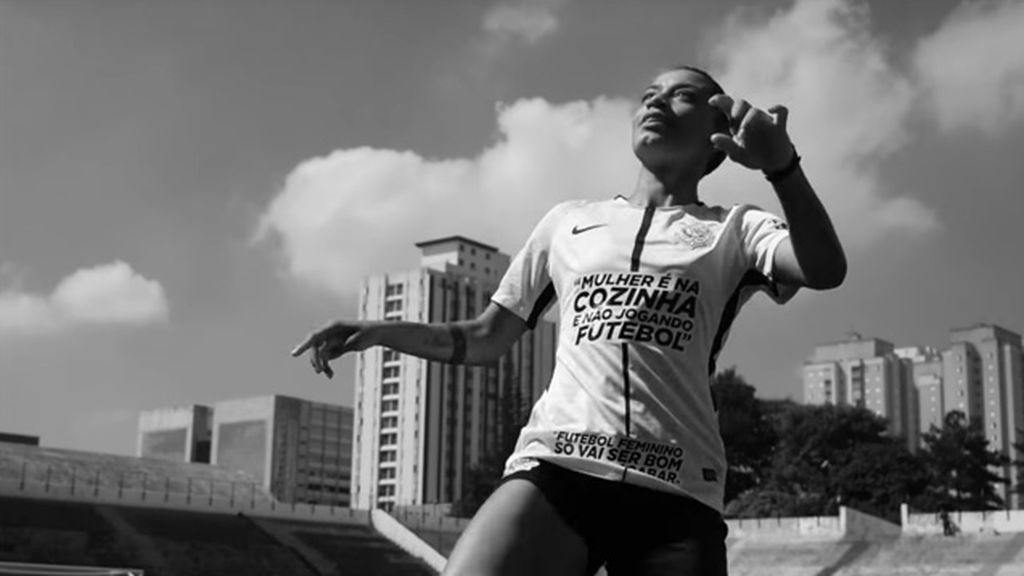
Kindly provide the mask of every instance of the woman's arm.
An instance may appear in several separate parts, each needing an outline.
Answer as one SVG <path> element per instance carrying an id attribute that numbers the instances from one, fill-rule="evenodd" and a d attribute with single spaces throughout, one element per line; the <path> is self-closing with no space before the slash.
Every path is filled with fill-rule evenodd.
<path id="1" fill-rule="evenodd" d="M 800 161 L 787 132 L 788 109 L 783 106 L 774 106 L 765 111 L 750 105 L 747 101 L 719 93 L 709 99 L 709 104 L 719 109 L 729 121 L 729 133 L 716 133 L 711 136 L 712 145 L 725 152 L 734 161 L 749 168 L 763 171 L 772 183 L 780 199 L 790 230 L 789 238 L 779 244 L 774 254 L 773 272 L 781 283 L 800 285 L 815 289 L 828 289 L 837 287 L 844 281 L 847 270 L 846 258 L 831 221 L 828 215 L 800 167 Z"/>
<path id="2" fill-rule="evenodd" d="M 349 352 L 362 350 L 379 345 L 428 360 L 467 365 L 484 365 L 497 361 L 520 337 L 526 329 L 526 323 L 513 313 L 491 302 L 488 307 L 475 319 L 457 322 L 441 323 L 337 321 L 313 333 L 291 352 L 294 357 L 308 351 L 315 371 L 324 374 L 329 378 L 334 375 L 329 362 Z"/>
<path id="3" fill-rule="evenodd" d="M 782 241 L 775 252 L 774 271 L 777 280 L 782 283 L 799 285 L 818 290 L 832 289 L 841 285 L 847 273 L 847 264 L 844 252 L 829 216 L 802 170 L 797 166 L 793 171 L 773 183 L 786 217 L 791 237 Z"/>
<path id="4" fill-rule="evenodd" d="M 526 329 L 526 323 L 513 313 L 491 302 L 481 315 L 472 320 L 446 323 L 378 322 L 368 327 L 367 337 L 374 344 L 429 360 L 471 365 L 489 364 L 498 360 L 519 338 Z"/>

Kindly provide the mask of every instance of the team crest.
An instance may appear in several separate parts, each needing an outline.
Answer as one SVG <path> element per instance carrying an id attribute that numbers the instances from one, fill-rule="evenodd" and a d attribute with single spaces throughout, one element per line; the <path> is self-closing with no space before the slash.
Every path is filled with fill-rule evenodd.
<path id="1" fill-rule="evenodd" d="M 692 249 L 706 248 L 714 243 L 718 226 L 714 226 L 708 223 L 699 221 L 684 221 L 674 229 L 674 238 L 677 243 L 683 244 L 688 246 Z"/>

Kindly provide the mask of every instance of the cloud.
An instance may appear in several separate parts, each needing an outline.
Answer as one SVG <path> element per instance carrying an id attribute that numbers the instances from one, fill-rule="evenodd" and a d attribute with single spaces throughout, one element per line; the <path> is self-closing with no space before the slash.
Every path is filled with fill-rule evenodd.
<path id="1" fill-rule="evenodd" d="M 524 0 L 517 3 L 501 3 L 494 6 L 484 15 L 483 28 L 492 38 L 519 38 L 530 44 L 534 44 L 541 39 L 557 31 L 559 27 L 557 11 L 564 0 Z"/>
<path id="2" fill-rule="evenodd" d="M 990 134 L 999 134 L 1014 124 L 1024 122 L 1024 45 L 1021 40 L 1024 29 L 1024 2 L 1006 0 L 999 2 L 978 2 L 962 5 L 949 16 L 937 31 L 917 44 L 913 59 L 917 75 L 930 111 L 941 128 L 948 130 L 964 128 L 980 130 Z"/>
<path id="3" fill-rule="evenodd" d="M 626 189 L 636 174 L 635 163 L 629 153 L 629 104 L 619 100 L 600 98 L 591 101 L 555 105 L 540 99 L 523 100 L 497 108 L 499 139 L 495 144 L 472 159 L 430 160 L 412 152 L 362 148 L 339 150 L 325 157 L 309 159 L 296 167 L 262 216 L 257 238 L 277 240 L 288 273 L 307 282 L 343 293 L 351 293 L 365 274 L 412 264 L 414 242 L 457 233 L 509 248 L 522 242 L 536 221 L 556 202 L 581 196 L 607 196 Z"/>
<path id="4" fill-rule="evenodd" d="M 589 101 L 553 103 L 540 99 L 523 99 L 497 109 L 497 140 L 475 157 L 437 160 L 411 152 L 365 148 L 345 149 L 300 163 L 266 209 L 260 223 L 259 238 L 275 242 L 288 275 L 341 294 L 353 294 L 362 276 L 414 265 L 415 241 L 459 233 L 514 252 L 545 211 L 562 199 L 605 198 L 629 191 L 639 169 L 629 147 L 631 100 L 599 97 Z M 759 20 L 730 18 L 709 48 L 713 70 L 728 90 L 764 107 L 781 102 L 791 107 L 790 130 L 805 159 L 805 166 L 851 251 L 859 251 L 890 236 L 923 234 L 939 226 L 934 212 L 913 198 L 897 196 L 883 186 L 880 173 L 884 162 L 909 143 L 908 122 L 917 91 L 907 75 L 894 70 L 870 29 L 867 15 L 856 5 L 838 0 L 800 1 L 793 8 Z M 713 203 L 751 202 L 771 208 L 774 197 L 760 175 L 729 164 L 708 179 L 702 196 Z"/>
<path id="5" fill-rule="evenodd" d="M 713 70 L 725 89 L 762 107 L 784 103 L 790 110 L 788 129 L 795 144 L 805 158 L 804 167 L 836 223 L 840 236 L 855 247 L 876 240 L 880 235 L 897 232 L 918 233 L 934 229 L 939 224 L 933 211 L 913 198 L 893 196 L 886 191 L 879 175 L 884 162 L 909 142 L 908 125 L 918 91 L 909 79 L 888 63 L 882 42 L 872 35 L 867 10 L 861 4 L 839 0 L 803 0 L 765 20 L 730 18 L 723 26 L 719 42 L 710 49 Z M 722 191 L 715 201 L 754 201 L 760 193 L 768 201 L 771 193 L 749 191 L 764 189 L 762 176 L 749 171 L 724 170 L 709 179 L 708 185 Z"/>
<path id="6" fill-rule="evenodd" d="M 127 263 L 116 261 L 111 263 L 79 270 L 62 279 L 48 297 L 23 291 L 17 287 L 20 282 L 14 280 L 5 286 L 0 286 L 0 336 L 56 333 L 79 325 L 100 324 L 140 325 L 167 320 L 168 306 L 163 287 L 156 281 L 147 279 L 136 273 Z"/>
<path id="7" fill-rule="evenodd" d="M 47 300 L 35 295 L 11 291 L 0 291 L 0 337 L 11 334 L 38 334 L 49 333 L 57 330 L 60 324 Z"/>

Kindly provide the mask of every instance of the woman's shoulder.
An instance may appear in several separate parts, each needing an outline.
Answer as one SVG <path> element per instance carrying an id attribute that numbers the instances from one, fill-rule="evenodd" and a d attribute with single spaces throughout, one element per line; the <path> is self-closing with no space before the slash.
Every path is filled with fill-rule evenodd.
<path id="1" fill-rule="evenodd" d="M 548 217 L 559 217 L 571 213 L 583 210 L 599 209 L 604 206 L 610 205 L 611 200 L 597 199 L 572 199 L 570 200 L 564 200 L 551 207 L 548 212 Z"/>
<path id="2" fill-rule="evenodd" d="M 774 214 L 757 205 L 750 203 L 738 203 L 727 206 L 716 205 L 714 206 L 705 206 L 704 217 L 711 219 L 716 219 L 722 223 L 734 221 L 741 223 L 750 219 L 777 218 Z"/>

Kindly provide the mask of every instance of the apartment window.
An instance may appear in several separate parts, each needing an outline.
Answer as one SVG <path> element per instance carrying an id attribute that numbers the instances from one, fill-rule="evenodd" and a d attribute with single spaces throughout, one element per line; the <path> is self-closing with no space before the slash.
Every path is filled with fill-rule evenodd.
<path id="1" fill-rule="evenodd" d="M 472 262 L 471 261 L 470 266 L 471 269 L 475 269 L 476 268 L 475 263 L 476 262 Z"/>
<path id="2" fill-rule="evenodd" d="M 471 248 L 471 255 L 476 255 L 476 250 L 475 248 Z"/>
<path id="3" fill-rule="evenodd" d="M 383 484 L 378 487 L 378 495 L 384 497 L 395 496 L 395 486 L 391 484 Z"/>
<path id="4" fill-rule="evenodd" d="M 386 297 L 397 296 L 402 295 L 405 287 L 401 284 L 390 284 L 386 286 Z"/>
<path id="5" fill-rule="evenodd" d="M 398 312 L 402 310 L 402 300 L 390 300 L 385 302 L 385 313 Z"/>
<path id="6" fill-rule="evenodd" d="M 485 258 L 486 260 L 490 260 L 491 255 L 488 251 L 486 254 L 485 252 Z"/>
<path id="7" fill-rule="evenodd" d="M 383 480 L 390 479 L 394 479 L 396 476 L 396 469 L 392 467 L 383 467 L 379 469 L 379 479 Z"/>
<path id="8" fill-rule="evenodd" d="M 400 354 L 392 349 L 385 349 L 382 356 L 382 360 L 384 363 L 395 362 L 400 360 Z"/>
<path id="9" fill-rule="evenodd" d="M 389 416 L 381 419 L 381 426 L 383 429 L 396 428 L 398 425 L 398 418 L 395 416 Z"/>
<path id="10" fill-rule="evenodd" d="M 400 374 L 400 368 L 397 366 L 389 366 L 382 369 L 382 378 L 386 380 L 389 379 L 395 379 L 399 378 Z"/>
<path id="11" fill-rule="evenodd" d="M 396 383 L 387 383 L 382 385 L 382 396 L 386 396 L 398 394 L 399 389 L 399 385 Z"/>
<path id="12" fill-rule="evenodd" d="M 380 436 L 382 446 L 391 446 L 397 444 L 397 433 L 385 433 Z"/>
<path id="13" fill-rule="evenodd" d="M 396 451 L 390 450 L 382 450 L 379 454 L 379 462 L 392 462 L 396 461 L 397 455 Z"/>
<path id="14" fill-rule="evenodd" d="M 381 409 L 382 413 L 392 412 L 398 410 L 398 400 L 393 399 L 391 400 L 384 400 L 381 404 Z"/>

